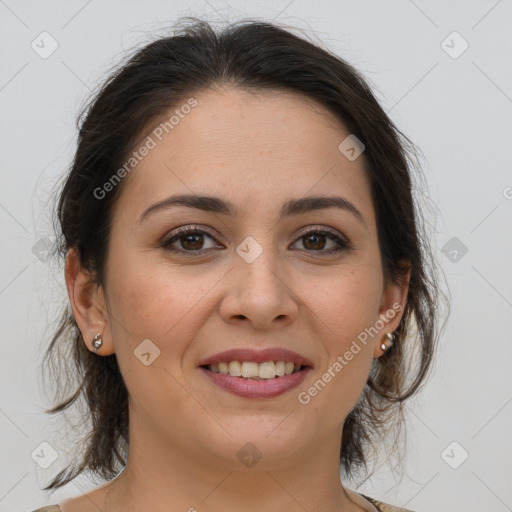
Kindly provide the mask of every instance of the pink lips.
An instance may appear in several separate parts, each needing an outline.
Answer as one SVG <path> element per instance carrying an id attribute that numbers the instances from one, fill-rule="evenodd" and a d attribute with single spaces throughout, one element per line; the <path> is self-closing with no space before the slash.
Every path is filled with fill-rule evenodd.
<path id="1" fill-rule="evenodd" d="M 203 366 L 221 362 L 240 361 L 251 361 L 261 363 L 268 361 L 287 361 L 304 366 L 312 367 L 313 365 L 311 361 L 297 353 L 286 349 L 278 348 L 273 348 L 264 350 L 242 349 L 233 349 L 218 353 L 199 362 L 197 366 Z"/>
<path id="2" fill-rule="evenodd" d="M 301 383 L 312 368 L 312 362 L 299 354 L 285 349 L 276 348 L 257 351 L 252 349 L 234 349 L 218 353 L 203 360 L 199 364 L 201 370 L 212 382 L 230 393 L 246 398 L 268 398 L 277 396 L 297 386 Z M 259 363 L 270 361 L 288 361 L 305 367 L 296 373 L 265 380 L 249 379 L 213 372 L 203 366 L 229 361 L 251 361 Z"/>
<path id="3" fill-rule="evenodd" d="M 222 374 L 213 372 L 205 368 L 200 368 L 213 383 L 236 395 L 248 398 L 267 398 L 277 396 L 299 385 L 304 379 L 311 368 L 306 368 L 295 373 L 267 380 L 254 380 L 241 377 L 234 377 L 228 374 Z"/>

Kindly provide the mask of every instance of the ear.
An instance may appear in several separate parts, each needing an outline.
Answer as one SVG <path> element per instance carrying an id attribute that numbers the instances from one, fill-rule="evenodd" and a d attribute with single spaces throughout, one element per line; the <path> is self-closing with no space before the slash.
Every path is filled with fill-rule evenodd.
<path id="1" fill-rule="evenodd" d="M 374 341 L 374 358 L 382 356 L 385 352 L 381 347 L 382 342 L 387 340 L 386 333 L 393 333 L 398 327 L 402 319 L 408 295 L 411 267 L 410 262 L 401 262 L 402 271 L 398 285 L 389 280 L 383 291 L 379 313 L 379 320 L 376 321 L 376 326 L 383 326 L 379 329 Z"/>
<path id="2" fill-rule="evenodd" d="M 65 281 L 73 314 L 88 350 L 93 352 L 92 339 L 97 334 L 101 334 L 103 344 L 98 350 L 97 355 L 109 355 L 114 353 L 114 348 L 103 289 L 96 283 L 89 272 L 81 266 L 79 252 L 73 248 L 67 252 L 65 267 Z"/>

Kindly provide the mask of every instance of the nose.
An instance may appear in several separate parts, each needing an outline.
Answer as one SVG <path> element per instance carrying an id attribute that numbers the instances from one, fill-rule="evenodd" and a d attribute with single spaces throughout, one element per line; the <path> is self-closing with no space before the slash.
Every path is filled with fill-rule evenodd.
<path id="1" fill-rule="evenodd" d="M 220 313 L 224 321 L 231 324 L 244 323 L 250 324 L 254 329 L 270 329 L 291 324 L 298 317 L 299 305 L 290 275 L 290 271 L 285 268 L 285 262 L 280 261 L 270 250 L 265 250 L 256 260 L 249 263 L 236 254 L 232 270 L 227 277 L 227 291 L 223 298 L 220 308 Z"/>

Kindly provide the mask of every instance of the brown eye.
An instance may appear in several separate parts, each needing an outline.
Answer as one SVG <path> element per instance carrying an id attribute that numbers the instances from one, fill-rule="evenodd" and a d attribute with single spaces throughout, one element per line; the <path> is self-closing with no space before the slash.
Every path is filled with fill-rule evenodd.
<path id="1" fill-rule="evenodd" d="M 197 250 L 201 249 L 204 242 L 202 234 L 186 234 L 188 235 L 183 235 L 179 237 L 180 242 L 182 248 L 190 250 Z"/>
<path id="2" fill-rule="evenodd" d="M 209 250 L 223 247 L 215 244 L 216 240 L 209 234 L 203 230 L 190 226 L 186 226 L 175 231 L 167 240 L 162 243 L 162 247 L 167 250 L 177 253 L 204 253 Z M 340 236 L 335 231 L 311 229 L 302 233 L 295 244 L 302 242 L 304 252 L 322 255 L 348 250 L 352 247 L 349 242 Z M 205 247 L 209 243 L 211 244 Z"/>
<path id="3" fill-rule="evenodd" d="M 325 235 L 321 234 L 320 235 L 316 234 L 308 235 L 302 237 L 304 246 L 308 249 L 316 250 L 320 250 L 324 248 L 326 244 Z"/>
<path id="4" fill-rule="evenodd" d="M 192 252 L 211 249 L 219 246 L 211 242 L 209 247 L 204 247 L 208 239 L 215 241 L 213 237 L 204 231 L 193 227 L 188 226 L 174 232 L 172 236 L 162 243 L 162 247 L 167 250 L 175 252 Z"/>
<path id="5" fill-rule="evenodd" d="M 302 234 L 296 243 L 301 242 L 305 251 L 310 253 L 329 254 L 350 249 L 351 247 L 350 243 L 340 236 L 335 231 L 314 229 L 310 229 L 302 233 Z"/>

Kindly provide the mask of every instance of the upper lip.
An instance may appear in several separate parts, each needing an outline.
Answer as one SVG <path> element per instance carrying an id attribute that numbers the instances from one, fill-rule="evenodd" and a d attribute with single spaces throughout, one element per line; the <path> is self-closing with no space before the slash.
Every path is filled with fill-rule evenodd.
<path id="1" fill-rule="evenodd" d="M 295 352 L 282 348 L 270 348 L 262 350 L 244 349 L 232 349 L 221 352 L 208 357 L 199 362 L 197 366 L 202 366 L 214 364 L 222 362 L 239 361 L 248 361 L 260 363 L 271 361 L 279 361 L 292 362 L 304 366 L 313 366 L 312 362 L 307 358 Z"/>

